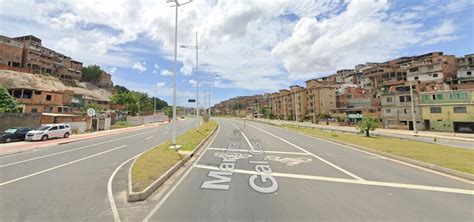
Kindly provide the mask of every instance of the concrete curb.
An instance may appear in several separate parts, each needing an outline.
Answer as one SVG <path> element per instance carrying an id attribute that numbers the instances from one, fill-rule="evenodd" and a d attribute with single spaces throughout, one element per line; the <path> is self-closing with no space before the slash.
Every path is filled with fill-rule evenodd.
<path id="1" fill-rule="evenodd" d="M 153 193 L 168 179 L 182 166 L 192 157 L 194 156 L 196 152 L 202 148 L 215 134 L 220 126 L 217 122 L 217 126 L 212 133 L 207 136 L 204 140 L 200 142 L 192 152 L 186 155 L 179 161 L 175 164 L 156 180 L 142 191 L 138 192 L 132 191 L 132 184 L 131 175 L 132 169 L 137 159 L 142 155 L 147 152 L 147 150 L 134 159 L 128 170 L 127 194 L 127 202 L 134 202 L 146 200 Z"/>
<path id="2" fill-rule="evenodd" d="M 298 134 L 312 137 L 323 140 L 329 141 L 335 143 L 341 144 L 347 146 L 357 149 L 372 153 L 400 161 L 410 164 L 426 168 L 432 170 L 444 173 L 449 175 L 454 176 L 472 181 L 474 181 L 474 175 L 462 172 L 447 168 L 432 164 L 423 162 L 405 157 L 400 156 L 372 149 L 365 147 L 336 140 L 309 135 L 298 132 L 290 131 Z M 257 122 L 266 123 L 262 121 L 255 121 Z M 278 125 L 274 125 L 276 126 L 283 127 Z M 297 127 L 306 128 L 300 126 Z M 268 124 L 273 125 L 275 124 Z M 312 127 L 305 127 L 310 128 Z"/>

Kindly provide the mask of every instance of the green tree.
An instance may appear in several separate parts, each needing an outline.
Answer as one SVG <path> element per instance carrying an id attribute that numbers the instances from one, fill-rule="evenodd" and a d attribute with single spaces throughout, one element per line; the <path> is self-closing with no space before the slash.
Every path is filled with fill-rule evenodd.
<path id="1" fill-rule="evenodd" d="M 265 107 L 261 109 L 261 113 L 263 114 L 264 118 L 270 118 L 271 112 L 269 108 L 270 107 Z"/>
<path id="2" fill-rule="evenodd" d="M 10 113 L 14 113 L 19 112 L 15 98 L 11 96 L 5 88 L 0 86 L 0 113 L 4 113 L 5 112 Z"/>
<path id="3" fill-rule="evenodd" d="M 375 118 L 367 116 L 366 117 L 362 117 L 364 118 L 358 123 L 357 128 L 358 129 L 359 129 L 361 133 L 363 133 L 365 132 L 366 137 L 370 137 L 370 131 L 372 131 L 379 127 L 379 121 Z"/>
<path id="4" fill-rule="evenodd" d="M 93 83 L 98 81 L 102 72 L 100 66 L 96 65 L 90 65 L 86 67 L 83 67 L 82 70 L 82 76 L 83 74 L 82 80 L 85 81 L 89 82 L 93 82 Z"/>

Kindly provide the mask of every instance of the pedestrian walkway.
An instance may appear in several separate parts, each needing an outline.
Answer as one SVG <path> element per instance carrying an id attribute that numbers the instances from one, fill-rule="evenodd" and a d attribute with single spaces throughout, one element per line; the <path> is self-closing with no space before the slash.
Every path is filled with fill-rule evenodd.
<path id="1" fill-rule="evenodd" d="M 388 129 L 379 128 L 374 131 L 374 135 L 382 135 L 389 136 L 393 134 L 405 136 L 409 136 L 424 137 L 432 138 L 453 140 L 469 142 L 474 142 L 474 134 L 457 133 L 453 134 L 454 133 L 439 132 L 423 131 L 419 131 L 416 135 L 411 131 L 406 130 Z M 341 126 L 327 125 L 315 124 L 308 122 L 300 122 L 280 120 L 260 119 L 253 119 L 257 121 L 265 122 L 277 125 L 288 124 L 296 125 L 300 126 L 317 128 L 325 130 L 330 130 L 355 133 L 359 132 L 355 127 L 351 126 Z"/>

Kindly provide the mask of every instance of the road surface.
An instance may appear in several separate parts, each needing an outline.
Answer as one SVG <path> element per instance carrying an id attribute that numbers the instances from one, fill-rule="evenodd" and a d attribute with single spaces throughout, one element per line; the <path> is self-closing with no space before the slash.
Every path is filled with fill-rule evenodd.
<path id="1" fill-rule="evenodd" d="M 219 119 L 220 129 L 216 137 L 184 175 L 143 219 L 151 221 L 387 221 L 474 221 L 474 198 L 473 183 L 416 167 L 333 143 L 287 131 L 278 127 L 247 121 L 245 125 L 241 122 Z"/>
<path id="2" fill-rule="evenodd" d="M 111 211 L 107 194 L 107 186 L 110 175 L 120 164 L 128 159 L 169 139 L 172 127 L 170 124 L 135 131 L 122 133 L 61 145 L 46 147 L 31 151 L 8 155 L 0 157 L 0 221 L 114 221 Z M 198 123 L 192 119 L 178 122 L 178 133 L 184 132 Z"/>

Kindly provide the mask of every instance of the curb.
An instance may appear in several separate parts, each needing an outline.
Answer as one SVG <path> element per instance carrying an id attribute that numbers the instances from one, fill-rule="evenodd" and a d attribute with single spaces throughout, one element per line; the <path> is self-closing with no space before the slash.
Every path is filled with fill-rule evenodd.
<path id="1" fill-rule="evenodd" d="M 443 173 L 472 181 L 474 181 L 474 175 L 462 172 L 447 168 L 432 164 L 423 162 L 409 158 L 396 155 L 372 149 L 365 147 L 336 140 L 314 136 L 288 130 L 288 131 L 302 135 L 309 136 L 315 138 L 332 142 L 351 147 L 352 148 L 362 150 L 371 153 L 389 158 L 400 161 L 410 164 L 425 168 Z M 260 121 L 256 121 L 259 122 L 264 123 L 266 122 Z M 282 126 L 278 126 L 282 128 Z M 271 125 L 273 124 L 268 124 Z"/>
<path id="2" fill-rule="evenodd" d="M 208 142 L 210 138 L 214 136 L 220 126 L 217 122 L 217 126 L 212 133 L 207 136 L 204 140 L 200 142 L 192 152 L 186 155 L 179 161 L 175 164 L 156 180 L 144 189 L 143 191 L 137 192 L 132 191 L 132 183 L 131 176 L 132 168 L 138 158 L 146 152 L 142 153 L 138 157 L 134 159 L 128 170 L 127 195 L 127 202 L 134 202 L 146 200 L 153 193 L 168 179 L 182 166 L 192 157 L 194 156 L 196 152 L 202 148 Z"/>

